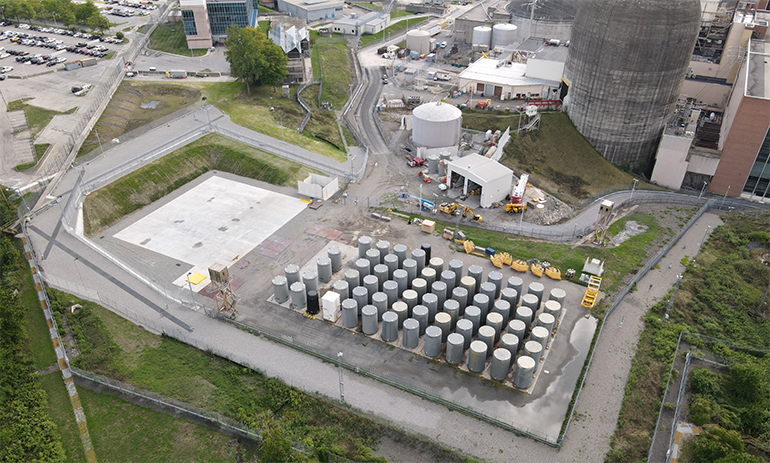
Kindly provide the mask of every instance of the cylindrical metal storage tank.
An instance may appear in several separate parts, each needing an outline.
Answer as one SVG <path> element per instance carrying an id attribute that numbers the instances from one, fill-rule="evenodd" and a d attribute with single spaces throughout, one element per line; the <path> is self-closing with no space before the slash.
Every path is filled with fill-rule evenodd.
<path id="1" fill-rule="evenodd" d="M 391 311 L 397 315 L 398 319 L 398 326 L 399 330 L 402 327 L 403 323 L 408 317 L 408 307 L 405 302 L 400 301 L 396 301 L 392 306 Z"/>
<path id="2" fill-rule="evenodd" d="M 544 288 L 544 284 L 537 282 L 531 282 L 528 287 L 528 294 L 531 294 L 537 297 L 537 307 L 539 308 L 543 300 Z"/>
<path id="3" fill-rule="evenodd" d="M 449 270 L 444 270 L 441 274 L 441 281 L 447 285 L 447 291 L 450 295 L 455 286 L 455 275 L 456 275 L 453 271 Z"/>
<path id="4" fill-rule="evenodd" d="M 467 290 L 468 297 L 468 301 L 472 300 L 472 296 L 476 294 L 476 282 L 474 277 L 468 276 L 463 276 L 460 281 L 460 286 Z"/>
<path id="5" fill-rule="evenodd" d="M 492 28 L 485 26 L 477 26 L 473 28 L 472 35 L 472 45 L 490 45 L 492 36 Z"/>
<path id="6" fill-rule="evenodd" d="M 392 279 L 393 272 L 399 268 L 399 262 L 398 257 L 394 254 L 389 254 L 383 257 L 383 261 L 384 265 L 388 268 L 388 279 Z"/>
<path id="7" fill-rule="evenodd" d="M 374 268 L 374 275 L 378 281 L 378 290 L 382 290 L 383 283 L 389 279 L 388 273 L 388 267 L 384 264 L 377 264 Z"/>
<path id="8" fill-rule="evenodd" d="M 461 363 L 464 352 L 464 340 L 463 336 L 457 333 L 452 333 L 447 337 L 446 352 L 446 362 L 452 365 L 457 365 Z"/>
<path id="9" fill-rule="evenodd" d="M 318 279 L 323 283 L 327 283 L 331 281 L 332 273 L 332 266 L 331 259 L 327 257 L 320 257 L 317 259 L 317 263 Z"/>
<path id="10" fill-rule="evenodd" d="M 507 326 L 508 321 L 510 317 L 510 305 L 507 301 L 503 300 L 499 300 L 494 302 L 493 308 L 493 312 L 500 314 L 502 318 L 502 322 L 501 326 L 503 327 Z"/>
<path id="11" fill-rule="evenodd" d="M 341 300 L 347 299 L 350 295 L 348 282 L 345 280 L 337 280 L 333 285 L 333 291 L 340 295 Z"/>
<path id="12" fill-rule="evenodd" d="M 550 291 L 549 296 L 549 300 L 553 300 L 557 302 L 562 305 L 563 305 L 566 298 L 566 293 L 563 289 L 559 288 L 554 288 Z"/>
<path id="13" fill-rule="evenodd" d="M 468 364 L 468 368 L 471 372 L 480 373 L 484 371 L 488 348 L 490 347 L 484 342 L 476 340 L 471 343 Z"/>
<path id="14" fill-rule="evenodd" d="M 429 262 L 432 257 L 431 246 L 430 244 L 426 243 L 425 243 L 420 246 L 420 249 L 424 251 L 425 253 L 425 257 L 426 263 Z"/>
<path id="15" fill-rule="evenodd" d="M 488 295 L 481 293 L 477 293 L 473 298 L 473 305 L 480 309 L 481 316 L 484 321 L 489 310 L 490 300 Z"/>
<path id="16" fill-rule="evenodd" d="M 377 333 L 378 327 L 378 308 L 372 305 L 367 305 L 362 308 L 362 331 L 367 335 L 373 335 Z"/>
<path id="17" fill-rule="evenodd" d="M 367 304 L 371 304 L 371 298 L 373 294 L 379 291 L 379 281 L 377 277 L 373 275 L 369 275 L 364 278 L 364 287 L 367 291 Z"/>
<path id="18" fill-rule="evenodd" d="M 429 260 L 429 266 L 436 272 L 437 278 L 444 270 L 444 261 L 442 258 L 438 257 L 434 257 Z"/>
<path id="19" fill-rule="evenodd" d="M 472 322 L 473 326 L 473 335 L 476 335 L 477 331 L 481 324 L 482 317 L 481 316 L 481 310 L 476 306 L 469 306 L 465 308 L 464 318 Z"/>
<path id="20" fill-rule="evenodd" d="M 367 288 L 362 286 L 358 286 L 352 290 L 352 298 L 357 304 L 357 306 L 359 313 L 361 308 L 369 303 L 369 294 Z"/>
<path id="21" fill-rule="evenodd" d="M 422 278 L 415 278 L 411 284 L 412 289 L 417 293 L 417 300 L 420 304 L 423 296 L 427 293 L 428 287 L 427 281 Z"/>
<path id="22" fill-rule="evenodd" d="M 471 294 L 475 294 L 479 292 L 483 276 L 483 268 L 478 265 L 472 265 L 468 267 L 468 276 L 474 278 L 475 282 L 475 287 Z"/>
<path id="23" fill-rule="evenodd" d="M 418 52 L 416 53 L 425 54 L 430 53 L 430 33 L 426 31 L 414 29 L 407 32 L 406 37 L 406 48 Z"/>
<path id="24" fill-rule="evenodd" d="M 345 271 L 344 279 L 348 284 L 349 290 L 358 286 L 361 284 L 361 280 L 360 273 L 355 269 L 350 269 Z"/>
<path id="25" fill-rule="evenodd" d="M 495 331 L 495 343 L 499 338 L 502 330 L 503 324 L 503 318 L 501 314 L 494 312 L 490 312 L 486 318 L 486 325 L 492 327 Z"/>
<path id="26" fill-rule="evenodd" d="M 307 307 L 306 312 L 310 315 L 317 315 L 320 311 L 318 292 L 313 290 L 307 291 Z"/>
<path id="27" fill-rule="evenodd" d="M 488 345 L 488 349 L 487 354 L 491 355 L 495 341 L 495 330 L 493 327 L 486 325 L 479 327 L 477 338 L 478 340 L 483 342 Z"/>
<path id="28" fill-rule="evenodd" d="M 372 304 L 377 310 L 377 321 L 381 321 L 383 315 L 388 309 L 388 299 L 387 295 L 383 292 L 377 292 L 372 295 Z"/>
<path id="29" fill-rule="evenodd" d="M 509 23 L 501 23 L 493 26 L 492 31 L 491 48 L 493 49 L 498 46 L 507 46 L 517 41 L 517 26 Z"/>
<path id="30" fill-rule="evenodd" d="M 524 294 L 521 299 L 521 304 L 520 308 L 525 307 L 529 308 L 533 315 L 538 309 L 538 300 L 536 295 L 530 294 Z M 532 321 L 530 318 L 530 323 Z"/>
<path id="31" fill-rule="evenodd" d="M 501 294 L 501 301 L 506 301 L 511 309 L 515 308 L 517 304 L 518 295 L 516 291 L 512 288 L 507 287 L 502 289 Z"/>
<path id="32" fill-rule="evenodd" d="M 356 300 L 348 298 L 342 301 L 341 305 L 342 313 L 343 326 L 347 328 L 355 328 L 358 324 L 358 305 Z"/>
<path id="33" fill-rule="evenodd" d="M 402 263 L 403 271 L 404 269 L 407 273 L 409 283 L 417 277 L 417 262 L 413 259 L 407 259 Z"/>
<path id="34" fill-rule="evenodd" d="M 290 287 L 294 283 L 301 281 L 300 276 L 300 268 L 294 264 L 290 264 L 285 267 L 285 276 L 287 280 L 287 283 Z"/>
<path id="35" fill-rule="evenodd" d="M 502 348 L 497 348 L 493 353 L 490 372 L 492 379 L 502 381 L 507 378 L 510 366 L 512 356 L 509 350 Z"/>
<path id="36" fill-rule="evenodd" d="M 371 237 L 367 236 L 361 236 L 358 240 L 359 258 L 366 258 L 366 251 L 372 248 L 373 241 Z"/>
<path id="37" fill-rule="evenodd" d="M 425 343 L 423 352 L 426 356 L 433 357 L 438 357 L 441 352 L 441 343 L 442 331 L 439 327 L 435 326 L 428 326 L 425 331 Z"/>
<path id="38" fill-rule="evenodd" d="M 519 344 L 519 338 L 515 335 L 511 333 L 504 333 L 501 337 L 500 343 L 500 347 L 509 350 L 514 358 L 517 353 Z"/>
<path id="39" fill-rule="evenodd" d="M 453 288 L 451 298 L 457 301 L 459 305 L 459 314 L 461 317 L 464 313 L 464 310 L 467 305 L 468 299 L 468 292 L 465 288 L 458 286 L 458 287 Z"/>
<path id="40" fill-rule="evenodd" d="M 554 327 L 555 321 L 553 315 L 547 313 L 543 313 L 538 316 L 537 322 L 537 326 L 542 327 L 549 331 L 549 334 L 553 329 L 553 325 Z"/>
<path id="41" fill-rule="evenodd" d="M 382 326 L 381 339 L 387 342 L 391 342 L 396 340 L 398 336 L 398 315 L 391 311 L 389 311 L 383 314 L 382 322 Z"/>
<path id="42" fill-rule="evenodd" d="M 289 290 L 289 286 L 287 280 L 285 276 L 278 275 L 273 278 L 272 281 L 274 296 L 276 303 L 281 304 L 285 302 L 289 299 L 290 295 Z"/>
<path id="43" fill-rule="evenodd" d="M 397 257 L 399 262 L 398 267 L 400 268 L 403 262 L 407 257 L 407 255 L 408 249 L 406 245 L 400 244 L 396 244 L 393 248 L 393 252 Z"/>
<path id="44" fill-rule="evenodd" d="M 458 144 L 461 132 L 462 118 L 462 111 L 450 103 L 437 101 L 423 104 L 413 110 L 413 124 L 412 139 L 415 145 L 430 148 L 453 146 Z"/>
<path id="45" fill-rule="evenodd" d="M 291 284 L 290 288 L 291 298 L 291 306 L 295 309 L 302 309 L 306 307 L 306 289 L 304 284 L 300 282 L 296 282 Z"/>
<path id="46" fill-rule="evenodd" d="M 515 318 L 522 321 L 528 328 L 532 321 L 533 313 L 532 309 L 526 306 L 521 305 L 518 309 L 517 307 Z"/>
<path id="47" fill-rule="evenodd" d="M 517 306 L 520 298 L 522 294 L 523 284 L 523 280 L 519 277 L 513 276 L 508 279 L 507 283 L 507 287 L 516 290 L 517 294 L 516 304 L 512 304 L 512 308 L 513 307 Z"/>
<path id="48" fill-rule="evenodd" d="M 580 2 L 573 25 L 572 37 L 565 69 L 565 79 L 570 84 L 568 113 L 579 132 L 606 158 L 616 164 L 649 172 L 666 122 L 673 112 L 700 28 L 701 9 L 699 0 L 668 1 L 664 0 L 585 0 Z"/>
<path id="49" fill-rule="evenodd" d="M 302 274 L 302 282 L 305 286 L 307 291 L 311 290 L 318 291 L 318 278 L 316 272 L 308 270 Z"/>
<path id="50" fill-rule="evenodd" d="M 421 276 L 427 283 L 429 288 L 436 280 L 436 274 L 435 270 L 429 267 L 424 267 L 421 272 Z"/>
<path id="51" fill-rule="evenodd" d="M 429 173 L 430 175 L 434 175 L 438 174 L 438 165 L 439 159 L 438 155 L 433 154 L 435 155 L 429 155 L 428 158 Z"/>
<path id="52" fill-rule="evenodd" d="M 543 309 L 543 313 L 547 313 L 553 316 L 555 320 L 559 320 L 558 319 L 561 313 L 562 307 L 557 301 L 553 300 L 549 300 L 544 303 Z"/>
<path id="53" fill-rule="evenodd" d="M 399 269 L 394 271 L 393 280 L 397 283 L 398 287 L 398 297 L 400 297 L 403 292 L 408 288 L 408 284 L 409 278 L 407 271 L 403 269 Z M 395 301 L 389 301 L 391 304 Z"/>
<path id="54" fill-rule="evenodd" d="M 457 321 L 456 328 L 456 333 L 462 335 L 464 339 L 464 345 L 463 349 L 467 349 L 469 346 L 472 339 L 473 333 L 473 324 L 471 320 L 465 319 L 461 319 Z"/>
<path id="55" fill-rule="evenodd" d="M 402 295 L 402 300 L 407 306 L 407 312 L 408 316 L 411 316 L 412 310 L 418 303 L 418 294 L 415 290 L 411 289 L 405 291 Z"/>
<path id="56" fill-rule="evenodd" d="M 448 270 L 455 272 L 455 281 L 453 287 L 459 286 L 461 281 L 462 276 L 463 274 L 464 264 L 461 260 L 457 259 L 451 259 L 448 264 Z"/>
<path id="57" fill-rule="evenodd" d="M 456 322 L 459 318 L 459 303 L 452 299 L 447 299 L 443 306 L 443 312 L 449 314 L 451 318 L 451 329 L 454 329 Z"/>
<path id="58" fill-rule="evenodd" d="M 434 321 L 435 326 L 439 327 L 442 332 L 441 341 L 445 342 L 447 337 L 451 330 L 451 315 L 445 312 L 440 312 L 436 314 Z"/>
<path id="59" fill-rule="evenodd" d="M 442 308 L 445 301 L 447 293 L 447 289 L 446 284 L 440 281 L 435 281 L 431 286 L 431 293 L 435 294 L 438 298 L 438 306 Z"/>
<path id="60" fill-rule="evenodd" d="M 342 267 L 342 254 L 340 248 L 337 246 L 331 246 L 327 251 L 327 255 L 331 262 L 332 272 L 336 273 L 340 271 Z"/>
<path id="61" fill-rule="evenodd" d="M 514 374 L 514 386 L 521 389 L 525 389 L 529 388 L 532 382 L 536 364 L 534 360 L 530 357 L 523 355 L 516 360 L 516 368 Z"/>
<path id="62" fill-rule="evenodd" d="M 408 318 L 403 322 L 402 335 L 402 343 L 403 347 L 410 349 L 416 348 L 419 342 L 419 322 L 412 318 Z"/>
<path id="63" fill-rule="evenodd" d="M 388 309 L 394 302 L 398 300 L 399 296 L 398 287 L 398 283 L 392 280 L 387 280 L 383 285 L 383 291 L 387 297 L 387 301 L 386 305 Z"/>
<path id="64" fill-rule="evenodd" d="M 420 326 L 419 333 L 420 331 L 420 335 L 423 335 L 429 323 L 428 318 L 428 308 L 423 305 L 418 305 L 413 308 L 412 313 L 412 317 L 417 320 Z"/>
<path id="65" fill-rule="evenodd" d="M 488 304 L 491 305 L 492 301 L 496 300 L 496 292 L 497 288 L 495 284 L 491 282 L 486 282 L 481 284 L 480 290 L 480 294 L 487 296 L 489 300 Z"/>
<path id="66" fill-rule="evenodd" d="M 435 315 L 437 314 L 439 306 L 438 301 L 438 296 L 432 293 L 428 293 L 424 295 L 422 301 L 422 305 L 428 308 L 429 313 L 428 318 L 429 323 L 433 323 L 435 319 Z"/>
<path id="67" fill-rule="evenodd" d="M 362 285 L 364 277 L 370 274 L 370 262 L 366 259 L 363 258 L 356 260 L 354 265 L 356 270 L 358 271 L 360 282 L 355 286 Z"/>
<path id="68" fill-rule="evenodd" d="M 550 331 L 544 327 L 540 326 L 535 326 L 530 333 L 530 341 L 534 341 L 540 343 L 543 348 L 545 348 L 547 344 L 550 337 Z"/>
<path id="69" fill-rule="evenodd" d="M 376 265 L 382 263 L 380 262 L 381 258 L 380 251 L 375 248 L 373 248 L 366 251 L 366 258 L 369 262 L 369 267 L 370 273 L 373 273 L 373 270 Z"/>
<path id="70" fill-rule="evenodd" d="M 531 357 L 535 361 L 536 365 L 539 362 L 543 352 L 542 344 L 536 341 L 527 341 L 524 346 L 523 355 Z"/>
<path id="71" fill-rule="evenodd" d="M 519 344 L 521 344 L 527 333 L 527 326 L 524 321 L 518 319 L 514 319 L 509 322 L 507 332 L 514 335 L 519 339 Z"/>
<path id="72" fill-rule="evenodd" d="M 412 252 L 411 257 L 417 264 L 417 270 L 418 274 L 425 268 L 426 262 L 426 252 L 421 249 L 414 249 Z"/>
<path id="73" fill-rule="evenodd" d="M 382 258 L 390 253 L 390 242 L 389 242 L 385 240 L 378 240 L 375 246 L 376 248 L 380 253 L 380 259 L 381 257 L 380 263 L 382 263 Z"/>

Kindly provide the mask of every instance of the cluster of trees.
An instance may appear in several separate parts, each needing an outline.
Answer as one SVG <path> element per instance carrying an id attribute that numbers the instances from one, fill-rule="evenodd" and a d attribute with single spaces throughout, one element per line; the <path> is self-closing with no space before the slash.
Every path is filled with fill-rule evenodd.
<path id="1" fill-rule="evenodd" d="M 225 43 L 227 49 L 225 53 L 226 58 L 230 65 L 230 72 L 232 76 L 246 83 L 247 92 L 250 96 L 250 85 L 276 85 L 282 82 L 288 74 L 287 67 L 288 59 L 281 48 L 270 40 L 261 30 L 250 27 L 240 27 L 234 24 L 227 29 L 227 37 Z"/>
<path id="2" fill-rule="evenodd" d="M 6 21 L 19 21 L 23 20 L 61 23 L 66 27 L 77 25 L 87 26 L 92 30 L 102 32 L 110 28 L 110 24 L 107 18 L 102 15 L 92 0 L 88 0 L 84 3 L 74 3 L 70 0 L 0 0 L 0 13 Z"/>

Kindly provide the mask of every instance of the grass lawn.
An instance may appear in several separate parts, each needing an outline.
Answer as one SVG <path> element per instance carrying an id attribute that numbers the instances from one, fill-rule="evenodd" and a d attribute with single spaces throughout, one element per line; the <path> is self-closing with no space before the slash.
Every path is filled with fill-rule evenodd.
<path id="1" fill-rule="evenodd" d="M 295 131 L 305 115 L 292 98 L 282 98 L 280 89 L 264 86 L 251 88 L 251 97 L 246 93 L 245 84 L 238 82 L 229 83 L 213 83 L 195 84 L 207 98 L 210 103 L 229 115 L 235 123 L 256 131 L 285 141 L 341 162 L 346 161 L 346 153 L 329 143 L 317 138 L 315 134 L 322 134 L 339 146 L 339 135 L 335 124 L 324 127 L 318 126 L 317 130 L 306 131 L 301 135 Z M 269 111 L 271 104 L 276 111 Z M 281 130 L 281 118 L 284 126 Z M 292 87 L 292 91 L 296 91 L 296 87 Z"/>
<path id="2" fill-rule="evenodd" d="M 276 10 L 274 10 L 265 6 L 260 4 L 258 7 L 258 13 L 263 14 L 275 14 L 276 12 Z"/>
<path id="3" fill-rule="evenodd" d="M 320 37 L 315 30 L 310 32 L 315 41 L 315 46 L 311 51 L 311 60 L 313 67 L 314 80 L 322 78 L 324 83 L 321 100 L 331 102 L 335 110 L 341 110 L 348 99 L 348 95 L 354 74 L 352 70 L 347 41 L 341 34 L 334 34 L 330 37 Z"/>
<path id="4" fill-rule="evenodd" d="M 270 20 L 261 20 L 257 22 L 259 27 L 265 34 L 269 34 L 268 33 L 271 28 L 271 24 Z"/>
<path id="5" fill-rule="evenodd" d="M 399 10 L 395 9 L 391 11 L 391 18 L 394 19 L 407 16 L 414 16 L 414 13 L 402 10 Z"/>
<path id="6" fill-rule="evenodd" d="M 37 159 L 39 159 L 43 156 L 50 146 L 50 144 L 48 143 L 44 143 L 42 144 L 34 144 L 35 154 Z"/>
<path id="7" fill-rule="evenodd" d="M 633 183 L 633 177 L 603 158 L 583 137 L 576 129 L 565 113 L 560 112 L 542 113 L 540 129 L 513 138 L 506 148 L 502 163 L 514 170 L 518 174 L 523 172 L 530 174 L 530 182 L 546 190 L 568 203 L 577 204 L 590 196 L 615 186 L 626 186 L 630 189 Z M 476 111 L 464 110 L 463 115 L 463 127 L 484 131 L 490 129 L 503 131 L 510 126 L 514 131 L 518 125 L 518 115 L 496 111 Z M 641 183 L 636 188 L 647 187 L 647 184 Z"/>
<path id="8" fill-rule="evenodd" d="M 23 110 L 25 111 L 33 140 L 37 134 L 47 126 L 55 115 L 62 114 L 72 114 L 78 107 L 74 107 L 64 112 L 47 109 L 27 103 L 27 101 L 35 99 L 30 97 L 12 101 L 8 103 L 8 111 Z"/>
<path id="9" fill-rule="evenodd" d="M 201 94 L 199 89 L 190 86 L 173 83 L 135 82 L 123 81 L 80 149 L 79 155 L 84 155 L 98 148 L 100 139 L 104 148 L 108 150 L 111 140 L 139 127 L 170 114 L 200 100 Z M 149 108 L 145 109 L 141 108 L 142 104 L 150 103 L 157 100 L 157 106 L 153 109 Z"/>
<path id="10" fill-rule="evenodd" d="M 305 128 L 304 134 L 313 136 L 317 138 L 325 140 L 338 146 L 340 150 L 344 150 L 344 144 L 341 138 L 337 122 L 335 112 L 321 109 L 318 105 L 318 99 L 319 85 L 311 85 L 304 90 L 302 96 L 311 109 L 311 117 Z"/>
<path id="11" fill-rule="evenodd" d="M 57 361 L 46 320 L 42 309 L 38 299 L 31 273 L 27 272 L 23 275 L 22 288 L 20 294 L 20 301 L 27 310 L 25 317 L 27 325 L 27 330 L 29 351 L 35 370 L 42 370 L 53 364 Z"/>
<path id="12" fill-rule="evenodd" d="M 66 455 L 66 461 L 73 463 L 85 462 L 86 460 L 71 402 L 63 380 L 61 372 L 56 371 L 38 378 L 42 387 L 47 392 L 49 412 L 58 429 Z M 116 418 L 114 423 L 118 423 L 122 420 Z M 101 458 L 97 449 L 97 458 Z M 78 388 L 79 396 L 82 388 Z"/>
<path id="13" fill-rule="evenodd" d="M 84 221 L 85 232 L 90 235 L 100 232 L 132 212 L 159 199 L 174 190 L 210 170 L 219 170 L 280 185 L 296 185 L 296 181 L 305 178 L 311 170 L 298 164 L 258 150 L 216 134 L 210 134 L 195 141 L 88 195 L 84 204 Z"/>
<path id="14" fill-rule="evenodd" d="M 365 9 L 377 11 L 380 11 L 384 8 L 380 5 L 379 5 L 369 2 L 351 2 L 352 5 L 358 6 Z"/>
<path id="15" fill-rule="evenodd" d="M 186 38 L 183 26 L 180 22 L 176 24 L 161 24 L 156 27 L 150 36 L 149 49 L 185 56 L 202 56 L 206 54 L 207 49 L 198 49 L 190 50 L 187 46 Z"/>

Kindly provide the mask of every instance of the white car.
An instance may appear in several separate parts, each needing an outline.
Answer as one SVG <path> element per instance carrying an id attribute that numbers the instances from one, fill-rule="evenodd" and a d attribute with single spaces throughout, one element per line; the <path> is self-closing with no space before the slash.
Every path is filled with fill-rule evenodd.
<path id="1" fill-rule="evenodd" d="M 11 66 L 2 66 L 4 67 L 0 68 L 0 73 L 5 73 L 13 71 L 14 68 Z"/>
<path id="2" fill-rule="evenodd" d="M 0 59 L 6 58 L 11 55 L 7 53 L 4 53 L 0 54 Z"/>

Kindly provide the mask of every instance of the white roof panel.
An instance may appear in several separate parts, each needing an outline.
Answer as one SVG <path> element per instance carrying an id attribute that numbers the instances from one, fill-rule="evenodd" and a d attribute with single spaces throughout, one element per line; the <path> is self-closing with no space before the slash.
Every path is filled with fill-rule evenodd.
<path id="1" fill-rule="evenodd" d="M 485 181 L 490 182 L 503 177 L 512 175 L 513 171 L 496 161 L 478 154 L 471 154 L 463 157 L 454 159 L 448 163 L 451 167 L 451 171 L 462 172 L 471 172 L 476 176 Z"/>
<path id="2" fill-rule="evenodd" d="M 560 83 L 556 81 L 532 78 L 525 76 L 526 68 L 526 64 L 520 63 L 512 63 L 499 66 L 500 60 L 480 58 L 459 74 L 459 78 L 472 81 L 477 81 L 500 85 L 511 86 L 515 86 L 540 85 L 554 87 L 559 87 Z"/>

